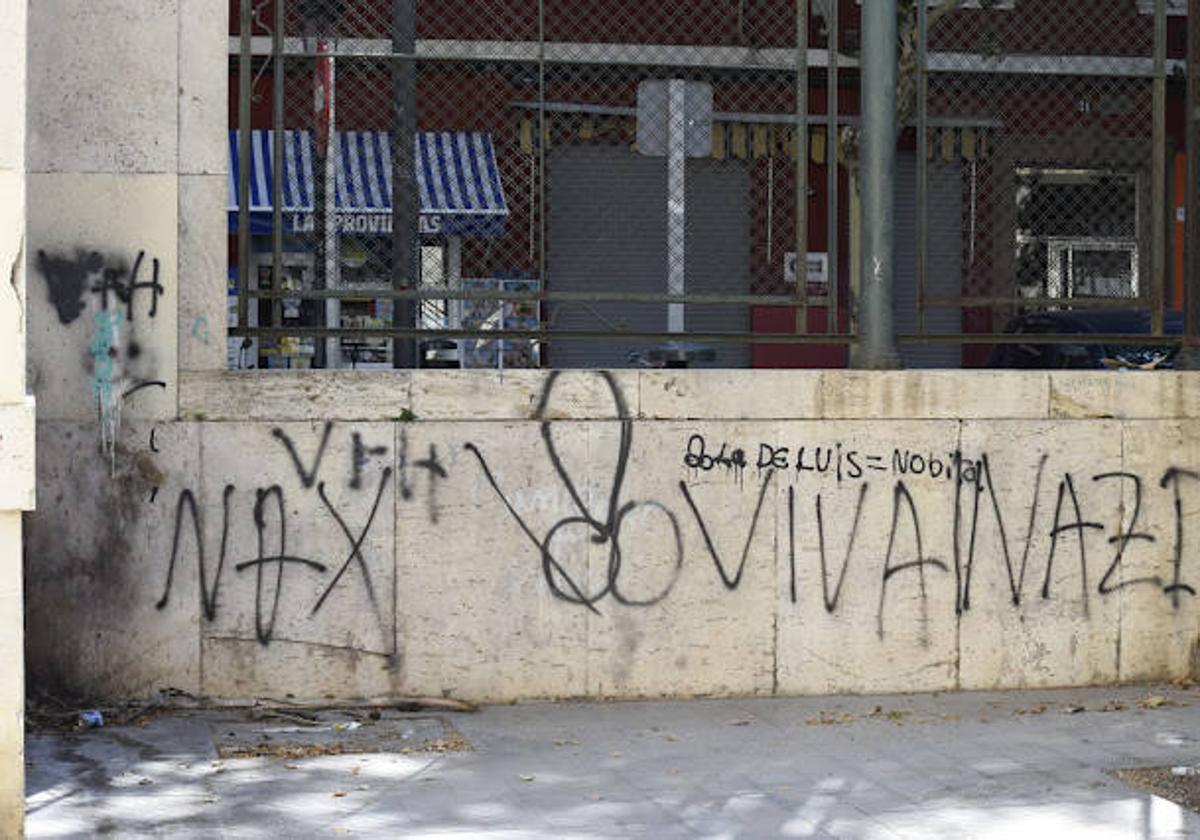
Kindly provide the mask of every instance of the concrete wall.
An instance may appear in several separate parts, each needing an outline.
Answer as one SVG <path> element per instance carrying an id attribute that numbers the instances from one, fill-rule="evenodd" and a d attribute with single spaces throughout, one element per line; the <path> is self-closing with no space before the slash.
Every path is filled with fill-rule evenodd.
<path id="1" fill-rule="evenodd" d="M 1199 614 L 1194 587 L 1200 586 L 1200 378 L 1193 374 L 717 372 L 459 374 L 428 370 L 409 374 L 194 374 L 180 378 L 181 420 L 124 421 L 113 463 L 97 451 L 95 422 L 56 418 L 39 423 L 41 507 L 29 528 L 30 670 L 37 683 L 113 696 L 173 687 L 204 695 L 340 698 L 449 693 L 478 700 L 776 694 L 1076 685 L 1178 677 L 1192 672 Z"/>
<path id="2" fill-rule="evenodd" d="M 224 373 L 226 6 L 219 0 L 39 0 L 31 9 L 30 369 L 39 397 L 39 511 L 28 520 L 27 581 L 30 679 L 60 695 L 128 696 L 170 687 L 207 695 L 336 698 L 448 693 L 480 700 L 799 693 L 1066 685 L 1179 676 L 1192 671 L 1197 628 L 1200 378 L 1189 374 L 738 372 L 480 373 Z"/>
<path id="3" fill-rule="evenodd" d="M 21 511 L 32 508 L 34 488 L 34 417 L 32 400 L 25 396 L 25 278 L 23 254 L 25 249 L 25 63 L 26 3 L 22 0 L 0 0 L 0 39 L 6 46 L 0 54 L 0 112 L 6 116 L 0 123 L 0 664 L 0 792 L 0 837 L 22 836 L 24 788 L 23 739 L 24 676 L 23 669 L 22 541 Z"/>

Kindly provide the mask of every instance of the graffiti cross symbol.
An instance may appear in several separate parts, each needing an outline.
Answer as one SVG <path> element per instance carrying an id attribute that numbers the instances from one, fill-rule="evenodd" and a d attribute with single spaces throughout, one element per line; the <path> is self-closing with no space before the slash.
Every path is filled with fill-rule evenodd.
<path id="1" fill-rule="evenodd" d="M 353 562 L 357 562 L 362 571 L 364 581 L 372 606 L 378 606 L 367 564 L 361 550 L 363 544 L 370 531 L 392 473 L 391 467 L 387 467 L 382 471 L 380 484 L 376 496 L 365 525 L 356 539 L 343 518 L 330 501 L 325 490 L 325 482 L 320 482 L 317 487 L 320 498 L 337 522 L 351 547 L 350 554 L 334 576 L 312 609 L 311 614 L 315 615 L 321 608 L 328 597 Z"/>

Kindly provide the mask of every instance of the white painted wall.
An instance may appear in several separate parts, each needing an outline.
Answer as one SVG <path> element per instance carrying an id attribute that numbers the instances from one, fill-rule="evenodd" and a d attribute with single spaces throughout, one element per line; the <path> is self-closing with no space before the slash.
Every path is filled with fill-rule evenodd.
<path id="1" fill-rule="evenodd" d="M 224 373 L 226 28 L 224 0 L 40 0 L 30 8 L 30 373 L 39 398 L 39 511 L 28 520 L 29 671 L 33 682 L 58 694 L 139 695 L 169 686 L 209 696 L 290 695 L 312 701 L 446 692 L 474 699 L 736 695 L 1065 685 L 1180 676 L 1192 672 L 1199 611 L 1190 587 L 1200 588 L 1195 517 L 1200 508 L 1200 378 L 1197 374 L 740 372 L 667 371 L 550 375 L 544 372 Z M 107 275 L 128 289 L 139 254 L 138 284 L 131 307 L 91 289 Z"/>
<path id="2" fill-rule="evenodd" d="M 173 687 L 208 696 L 293 696 L 311 701 L 447 693 L 486 702 L 545 698 L 755 695 L 1063 686 L 1190 675 L 1200 611 L 1190 587 L 1200 588 L 1200 432 L 1200 378 L 1195 374 L 739 372 L 509 373 L 423 371 L 392 374 L 204 374 L 181 379 L 182 420 L 125 422 L 113 472 L 96 451 L 94 423 L 66 420 L 39 424 L 41 507 L 31 531 L 31 667 L 34 681 L 119 696 Z"/>
<path id="3" fill-rule="evenodd" d="M 0 664 L 0 790 L 0 837 L 20 837 L 23 833 L 24 767 L 23 762 L 23 711 L 24 703 L 21 511 L 32 509 L 34 492 L 33 405 L 25 389 L 25 276 L 22 256 L 25 246 L 25 59 L 26 3 L 22 0 L 0 0 L 0 80 L 0 112 L 6 115 L 0 123 Z"/>

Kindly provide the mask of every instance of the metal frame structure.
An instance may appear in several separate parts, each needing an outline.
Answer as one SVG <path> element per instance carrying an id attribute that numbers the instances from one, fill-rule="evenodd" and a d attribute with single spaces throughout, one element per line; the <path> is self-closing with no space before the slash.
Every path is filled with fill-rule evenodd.
<path id="1" fill-rule="evenodd" d="M 896 335 L 892 323 L 893 231 L 891 217 L 896 141 L 896 17 L 894 3 L 863 3 L 863 60 L 843 54 L 839 2 L 829 4 L 825 50 L 809 47 L 809 0 L 797 0 L 795 49 L 744 50 L 730 47 L 692 47 L 686 57 L 663 46 L 661 59 L 749 69 L 792 70 L 795 75 L 795 114 L 714 114 L 715 118 L 752 117 L 755 121 L 793 126 L 797 147 L 795 174 L 797 276 L 794 294 L 649 294 L 610 292 L 422 290 L 413 280 L 417 238 L 411 172 L 404 172 L 405 146 L 393 161 L 396 199 L 393 214 L 395 272 L 391 289 L 372 290 L 372 297 L 397 303 L 391 328 L 328 328 L 281 326 L 277 305 L 271 325 L 250 326 L 249 306 L 256 299 L 344 300 L 362 296 L 361 290 L 330 288 L 253 290 L 248 276 L 251 256 L 249 211 L 238 214 L 237 325 L 230 328 L 231 337 L 373 337 L 393 340 L 397 366 L 415 366 L 414 339 L 496 338 L 496 331 L 481 329 L 426 330 L 411 313 L 419 300 L 620 302 L 700 306 L 715 304 L 791 307 L 796 317 L 791 332 L 691 333 L 539 329 L 504 332 L 504 337 L 552 342 L 573 340 L 734 342 L 761 345 L 858 345 L 855 364 L 883 369 L 900 365 L 894 343 L 982 345 L 1024 342 L 1029 337 L 993 332 L 927 333 L 926 312 L 932 307 L 1056 306 L 1062 299 L 995 295 L 931 295 L 928 277 L 930 131 L 956 122 L 928 112 L 930 76 L 978 60 L 929 50 L 926 3 L 918 2 L 915 138 L 917 168 L 917 333 Z M 1200 26 L 1189 27 L 1188 97 L 1188 152 L 1186 328 L 1184 337 L 1163 335 L 1167 261 L 1166 122 L 1168 75 L 1181 64 L 1167 59 L 1166 0 L 1154 0 L 1154 45 L 1151 59 L 1125 57 L 1109 66 L 1091 68 L 1098 75 L 1150 76 L 1153 100 L 1150 240 L 1150 278 L 1140 278 L 1136 300 L 1072 299 L 1099 308 L 1138 306 L 1151 312 L 1152 335 L 1089 335 L 1089 341 L 1117 344 L 1185 345 L 1184 358 L 1200 359 L 1200 295 L 1192 293 L 1200 279 L 1198 180 L 1200 176 Z M 535 111 L 538 138 L 546 138 L 548 116 L 578 107 L 549 100 L 547 74 L 553 66 L 601 62 L 640 64 L 655 52 L 654 45 L 639 45 L 633 57 L 617 45 L 552 43 L 547 40 L 545 2 L 538 2 L 538 40 L 532 43 L 424 41 L 417 38 L 414 0 L 393 0 L 396 28 L 391 41 L 347 39 L 332 46 L 334 56 L 377 59 L 394 67 L 393 103 L 403 135 L 411 137 L 416 125 L 414 80 L 422 61 L 474 61 L 531 63 L 537 70 L 538 100 L 507 104 Z M 842 128 L 861 131 L 864 167 L 861 174 L 864 245 L 859 255 L 863 284 L 858 301 L 839 300 L 839 166 L 827 165 L 828 293 L 815 299 L 801 270 L 808 248 L 810 127 L 824 127 L 827 160 L 837 162 L 843 150 Z M 322 56 L 302 39 L 284 36 L 288 0 L 277 0 L 269 53 L 264 56 L 265 39 L 253 31 L 253 0 L 240 0 L 240 34 L 235 41 L 240 125 L 238 207 L 249 208 L 251 95 L 256 65 Z M 272 260 L 279 277 L 284 251 L 282 177 L 273 183 Z M 862 118 L 841 115 L 842 67 L 856 71 L 862 84 Z M 272 96 L 275 160 L 283 159 L 285 72 L 275 72 Z M 1024 68 L 1011 56 L 991 62 L 988 73 L 1052 72 L 1046 56 Z M 826 75 L 826 114 L 810 114 L 809 89 L 815 72 Z M 537 207 L 545 208 L 546 143 L 536 143 Z M 540 265 L 545 265 L 546 215 L 543 209 L 529 219 L 537 231 Z M 815 303 L 828 308 L 823 332 L 809 333 L 809 311 Z M 1079 335 L 1038 335 L 1039 344 L 1079 343 Z M 627 116 L 629 108 L 595 105 L 588 112 Z M 1200 20 L 1200 0 L 1189 0 L 1189 20 Z"/>

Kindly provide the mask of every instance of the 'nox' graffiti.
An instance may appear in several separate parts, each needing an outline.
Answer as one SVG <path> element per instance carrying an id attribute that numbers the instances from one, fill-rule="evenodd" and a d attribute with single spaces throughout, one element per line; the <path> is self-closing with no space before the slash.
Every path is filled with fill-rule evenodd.
<path id="1" fill-rule="evenodd" d="M 215 550 L 206 526 L 208 513 L 190 488 L 180 491 L 174 508 L 172 538 L 158 610 L 166 609 L 189 546 L 193 547 L 199 584 L 200 609 L 207 623 L 217 622 L 223 605 L 223 588 L 229 573 L 252 576 L 254 636 L 263 646 L 275 639 L 282 607 L 315 619 L 330 611 L 356 619 L 365 614 L 384 625 L 380 638 L 391 638 L 390 612 L 393 592 L 381 589 L 377 577 L 393 572 L 393 539 L 375 539 L 382 528 L 390 536 L 395 518 L 388 500 L 414 500 L 423 486 L 431 520 L 437 520 L 437 484 L 449 476 L 432 445 L 420 458 L 410 455 L 407 434 L 401 435 L 397 452 L 390 441 L 371 440 L 371 433 L 324 424 L 311 447 L 294 439 L 285 428 L 272 428 L 263 460 L 284 470 L 263 469 L 272 479 L 245 489 L 230 481 L 222 485 L 219 539 Z M 333 610 L 331 605 L 340 597 L 356 599 Z"/>

